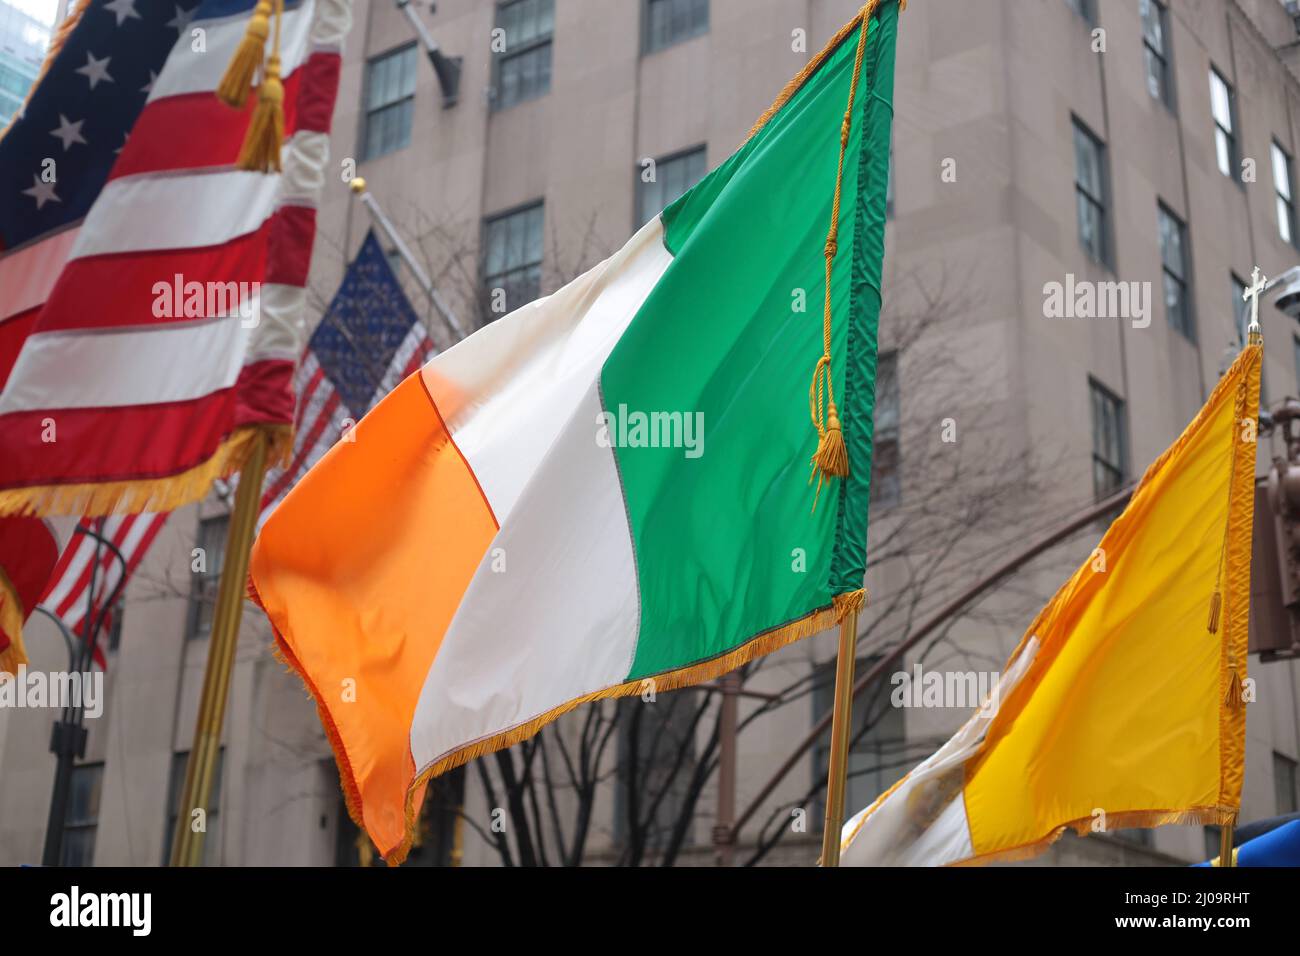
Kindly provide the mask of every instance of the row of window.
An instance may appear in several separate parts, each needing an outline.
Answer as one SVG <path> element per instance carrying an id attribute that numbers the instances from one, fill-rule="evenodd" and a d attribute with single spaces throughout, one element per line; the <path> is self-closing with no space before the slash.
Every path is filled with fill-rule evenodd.
<path id="1" fill-rule="evenodd" d="M 1174 111 L 1175 101 L 1167 7 L 1158 0 L 1140 0 L 1144 56 L 1148 90 L 1152 97 Z M 1211 115 L 1214 133 L 1216 164 L 1221 173 L 1239 185 L 1243 183 L 1239 145 L 1239 128 L 1235 94 L 1231 85 L 1212 64 L 1209 71 Z M 1276 218 L 1279 235 L 1288 244 L 1298 245 L 1291 157 L 1277 141 L 1270 143 L 1270 163 L 1274 185 Z M 1067 4 L 1092 25 L 1096 23 L 1095 10 L 1091 0 L 1066 0 Z M 1105 262 L 1104 235 L 1093 230 L 1084 243 L 1099 261 Z M 1096 178 L 1087 177 L 1092 186 L 1089 202 L 1094 203 L 1093 216 L 1101 197 L 1100 169 Z"/>
<path id="2" fill-rule="evenodd" d="M 1109 236 L 1108 219 L 1109 207 L 1104 145 L 1077 117 L 1074 121 L 1074 146 L 1076 161 L 1076 201 L 1079 242 L 1093 260 L 1109 268 L 1114 265 Z M 1158 201 L 1156 213 L 1157 232 L 1161 258 L 1163 296 L 1167 319 L 1171 326 L 1190 341 L 1197 340 L 1190 298 L 1190 257 L 1185 223 L 1162 202 Z M 1292 198 L 1290 158 L 1274 143 L 1273 167 L 1278 197 L 1279 226 L 1281 235 L 1289 241 L 1294 233 L 1294 210 Z M 1246 284 L 1233 274 L 1231 312 L 1236 317 L 1238 336 L 1244 336 L 1244 295 Z"/>
<path id="3" fill-rule="evenodd" d="M 492 44 L 493 56 L 491 100 L 493 110 L 502 110 L 549 93 L 552 77 L 552 48 L 555 25 L 554 0 L 500 0 L 496 7 Z M 365 116 L 360 153 L 365 161 L 409 146 L 412 126 L 418 49 L 412 44 L 368 60 L 365 87 Z M 709 29 L 709 0 L 642 0 L 642 51 L 649 54 L 704 33 Z"/>
<path id="4" fill-rule="evenodd" d="M 93 866 L 95 842 L 98 828 L 104 770 L 102 761 L 74 766 L 65 817 L 60 866 Z M 166 825 L 161 864 L 168 865 L 180 807 L 189 751 L 173 753 L 169 774 Z M 218 861 L 217 848 L 220 843 L 220 794 L 224 753 L 223 749 L 218 752 L 211 804 L 207 811 L 203 858 L 204 865 L 212 865 Z"/>
<path id="5" fill-rule="evenodd" d="M 538 201 L 488 218 L 483 225 L 483 261 L 482 275 L 485 301 L 484 320 L 489 321 L 530 302 L 540 294 L 544 253 L 544 203 Z M 706 173 L 706 147 L 700 146 L 657 160 L 638 170 L 637 211 L 638 226 L 643 225 L 696 184 Z"/>

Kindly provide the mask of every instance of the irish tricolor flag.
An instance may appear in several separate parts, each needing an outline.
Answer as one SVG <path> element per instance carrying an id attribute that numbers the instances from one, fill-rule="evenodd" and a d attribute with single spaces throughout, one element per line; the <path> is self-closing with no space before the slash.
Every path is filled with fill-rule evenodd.
<path id="1" fill-rule="evenodd" d="M 876 0 L 794 79 L 742 148 L 605 261 L 563 289 L 486 326 L 404 381 L 310 472 L 265 523 L 252 557 L 253 589 L 277 631 L 279 648 L 312 690 L 335 750 L 351 812 L 391 863 L 404 857 L 426 779 L 483 754 L 511 745 L 583 702 L 702 682 L 833 624 L 863 586 L 897 3 Z M 847 453 L 848 476 L 809 474 L 820 433 L 840 428 Z"/>

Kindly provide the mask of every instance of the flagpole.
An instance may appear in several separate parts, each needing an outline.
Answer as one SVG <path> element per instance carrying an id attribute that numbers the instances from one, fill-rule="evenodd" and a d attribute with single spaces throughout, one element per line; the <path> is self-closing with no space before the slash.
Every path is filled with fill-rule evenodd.
<path id="1" fill-rule="evenodd" d="M 453 335 L 455 342 L 465 338 L 466 334 L 458 319 L 437 290 L 432 281 L 419 264 L 385 212 L 367 189 L 366 180 L 361 177 L 353 177 L 349 186 L 365 207 L 372 221 L 393 246 Z"/>
<path id="2" fill-rule="evenodd" d="M 251 546 L 256 526 L 266 465 L 269 439 L 266 430 L 257 428 L 251 453 L 241 473 L 229 526 L 211 633 L 203 687 L 193 742 L 186 765 L 185 783 L 177 813 L 170 864 L 174 866 L 198 866 L 202 863 L 206 824 L 206 810 L 211 798 L 242 612 Z M 193 809 L 205 808 L 204 827 L 196 832 L 192 824 Z"/>
<path id="3" fill-rule="evenodd" d="M 826 803 L 826 812 L 821 859 L 822 867 L 838 867 L 840 859 L 841 835 L 844 819 L 844 800 L 849 747 L 852 724 L 852 711 L 858 618 L 857 610 L 850 609 L 841 620 L 835 684 Z"/>
<path id="4" fill-rule="evenodd" d="M 1236 863 L 1233 854 L 1233 846 L 1236 815 L 1232 819 L 1221 827 L 1219 867 L 1234 867 Z"/>

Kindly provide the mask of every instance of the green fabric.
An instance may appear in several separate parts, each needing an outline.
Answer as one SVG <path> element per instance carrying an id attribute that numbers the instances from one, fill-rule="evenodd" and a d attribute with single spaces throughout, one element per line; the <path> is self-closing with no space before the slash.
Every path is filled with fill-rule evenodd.
<path id="1" fill-rule="evenodd" d="M 881 287 L 893 106 L 896 37 L 898 8 L 891 3 L 879 12 L 879 33 L 864 59 L 866 89 L 871 90 L 863 118 L 864 139 L 859 159 L 859 188 L 855 228 L 850 321 L 842 420 L 851 469 L 841 494 L 830 580 L 831 593 L 844 593 L 862 588 L 866 569 L 868 517 L 873 457 L 874 412 L 879 318 L 882 300 Z"/>
<path id="2" fill-rule="evenodd" d="M 665 243 L 675 257 L 608 359 L 600 375 L 603 407 L 613 413 L 703 413 L 704 454 L 689 459 L 681 448 L 615 447 L 633 539 L 640 596 L 640 630 L 629 679 L 642 678 L 719 656 L 766 632 L 830 604 L 833 593 L 860 588 L 865 554 L 866 491 L 870 473 L 871 416 L 889 136 L 888 100 L 896 10 L 891 2 L 872 24 L 845 165 L 839 251 L 832 286 L 834 375 L 855 475 L 843 507 L 838 479 L 823 487 L 815 514 L 808 476 L 817 438 L 808 411 L 808 387 L 822 347 L 823 249 L 830 216 L 841 122 L 847 101 L 858 36 L 854 31 L 767 125 L 740 150 L 664 213 Z M 803 289 L 805 311 L 794 311 L 795 289 Z M 845 385 L 846 359 L 852 358 L 853 374 Z"/>

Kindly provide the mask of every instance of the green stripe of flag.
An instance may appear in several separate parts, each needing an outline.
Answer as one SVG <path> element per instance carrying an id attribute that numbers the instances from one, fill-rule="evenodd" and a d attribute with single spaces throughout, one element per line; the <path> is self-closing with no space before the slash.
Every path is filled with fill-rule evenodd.
<path id="1" fill-rule="evenodd" d="M 827 606 L 834 594 L 863 586 L 880 277 L 888 165 L 896 4 L 886 2 L 871 27 L 846 160 L 838 258 L 832 284 L 834 380 L 854 472 L 843 494 L 838 480 L 824 488 L 815 514 L 807 476 L 816 441 L 808 410 L 808 384 L 822 348 L 823 251 L 833 196 L 841 121 L 846 106 L 858 37 L 854 31 L 746 145 L 664 213 L 666 245 L 675 258 L 608 359 L 601 375 L 602 401 L 615 420 L 629 413 L 677 412 L 703 418 L 703 454 L 689 458 L 682 448 L 615 447 L 635 549 L 640 599 L 640 632 L 629 680 L 653 675 L 721 655 L 755 636 Z"/>

